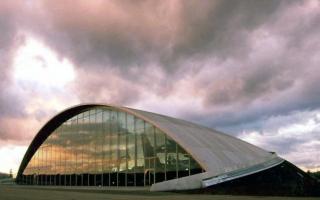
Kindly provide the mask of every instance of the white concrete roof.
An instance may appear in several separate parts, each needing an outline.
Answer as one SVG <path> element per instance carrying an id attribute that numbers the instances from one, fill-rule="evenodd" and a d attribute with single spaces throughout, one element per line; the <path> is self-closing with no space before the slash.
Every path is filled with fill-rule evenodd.
<path id="1" fill-rule="evenodd" d="M 209 177 L 215 176 L 234 171 L 249 168 L 256 165 L 267 162 L 276 158 L 277 158 L 276 154 L 268 152 L 258 147 L 236 138 L 218 131 L 183 120 L 135 109 L 121 107 L 121 108 L 138 116 L 153 124 L 163 131 L 173 139 L 192 155 L 206 171 Z"/>

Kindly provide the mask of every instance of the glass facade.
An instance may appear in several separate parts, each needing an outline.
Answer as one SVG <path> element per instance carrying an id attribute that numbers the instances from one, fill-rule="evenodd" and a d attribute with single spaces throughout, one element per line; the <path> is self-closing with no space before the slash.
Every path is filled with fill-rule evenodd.
<path id="1" fill-rule="evenodd" d="M 128 113 L 105 107 L 97 107 L 81 113 L 66 121 L 51 134 L 35 153 L 22 174 L 21 184 L 49 185 L 80 186 L 146 186 L 155 183 L 191 175 L 204 171 L 197 162 L 180 146 L 168 136 L 160 130 L 151 124 L 135 116 Z"/>

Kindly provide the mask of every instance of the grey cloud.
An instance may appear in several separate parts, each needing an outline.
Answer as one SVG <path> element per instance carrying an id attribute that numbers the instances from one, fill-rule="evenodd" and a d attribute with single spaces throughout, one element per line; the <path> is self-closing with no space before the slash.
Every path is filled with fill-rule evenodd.
<path id="1" fill-rule="evenodd" d="M 318 161 L 319 153 L 319 145 L 320 137 L 319 133 L 320 129 L 319 118 L 319 109 L 312 111 L 298 111 L 287 115 L 270 117 L 270 118 L 258 121 L 259 125 L 257 127 L 257 122 L 252 122 L 251 125 L 247 124 L 241 128 L 245 131 L 239 134 L 240 138 L 244 139 L 265 149 L 276 152 L 281 156 L 291 161 L 300 166 L 311 169 L 315 169 L 319 165 Z"/>
<path id="2" fill-rule="evenodd" d="M 156 84 L 165 86 L 155 91 L 159 96 L 174 93 L 172 85 L 179 78 L 183 78 L 183 74 L 179 76 L 175 74 L 181 72 L 177 69 L 188 67 L 181 65 L 180 60 L 192 58 L 201 59 L 212 56 L 224 59 L 235 57 L 246 57 L 251 48 L 248 44 L 248 33 L 270 19 L 272 14 L 289 2 L 285 1 L 281 3 L 277 1 L 248 1 L 244 2 L 216 1 L 205 1 L 201 3 L 195 1 L 179 2 L 164 1 L 155 3 L 141 1 L 135 4 L 131 4 L 125 1 L 105 2 L 97 7 L 93 3 L 80 3 L 76 7 L 72 1 L 64 1 L 63 4 L 50 1 L 44 1 L 38 7 L 46 11 L 46 14 L 32 14 L 33 23 L 28 23 L 30 31 L 43 40 L 62 55 L 69 58 L 79 67 L 83 68 L 88 72 L 102 72 L 107 73 L 110 68 L 122 69 L 121 78 L 128 79 L 135 84 L 141 84 L 140 80 L 144 79 L 132 73 L 130 69 L 137 67 L 142 71 L 154 64 L 161 66 L 166 72 L 166 79 Z M 243 94 L 229 96 L 223 89 L 218 95 L 208 96 L 207 101 L 220 102 L 233 101 L 229 98 L 237 98 Z M 251 88 L 249 81 L 243 92 L 253 90 L 257 92 L 262 90 L 258 87 Z M 87 77 L 80 77 L 80 82 Z M 269 86 L 260 84 L 261 88 Z"/>
<path id="3" fill-rule="evenodd" d="M 31 129 L 33 116 L 29 116 L 26 110 L 26 105 L 30 99 L 35 96 L 31 94 L 34 88 L 20 85 L 17 87 L 14 77 L 13 59 L 18 47 L 24 44 L 24 38 L 19 31 L 24 30 L 25 22 L 31 19 L 28 15 L 29 15 L 27 8 L 27 2 L 17 1 L 9 1 L 5 0 L 0 2 L 0 30 L 1 34 L 0 39 L 0 61 L 1 59 L 0 68 L 0 143 L 9 144 L 24 144 L 32 138 L 34 133 Z"/>
<path id="4" fill-rule="evenodd" d="M 246 59 L 251 50 L 249 42 L 252 31 L 273 20 L 286 8 L 296 3 L 291 1 L 249 1 L 241 2 L 219 1 L 205 1 L 200 4 L 194 1 L 173 3 L 166 1 L 159 3 L 140 2 L 136 4 L 131 4 L 127 2 L 106 2 L 96 7 L 85 8 L 83 2 L 76 6 L 71 1 L 67 1 L 62 4 L 50 1 L 46 1 L 37 6 L 34 13 L 28 12 L 23 13 L 30 16 L 32 22 L 22 21 L 20 25 L 43 40 L 62 55 L 70 58 L 78 67 L 82 67 L 88 72 L 103 72 L 107 74 L 110 68 L 119 67 L 124 69 L 120 76 L 124 79 L 129 79 L 133 83 L 141 84 L 139 76 L 133 76 L 129 69 L 137 67 L 143 70 L 155 63 L 165 69 L 170 69 L 166 79 L 155 84 L 167 86 L 155 91 L 159 95 L 174 93 L 172 85 L 178 78 L 182 79 L 184 75 L 177 76 L 172 70 L 187 66 L 181 65 L 180 59 L 204 59 L 212 56 L 222 60 L 231 58 L 237 60 L 239 65 L 247 65 L 240 59 Z M 269 67 L 273 63 L 269 59 L 255 68 L 249 67 L 249 73 L 227 69 L 231 73 L 240 73 L 239 78 L 243 85 L 238 91 L 221 89 L 217 91 L 210 92 L 204 96 L 204 105 L 234 104 L 235 101 L 241 101 L 248 102 L 265 95 L 274 90 L 284 90 L 292 86 L 294 80 L 290 79 L 287 80 L 280 76 L 285 69 L 285 63 L 281 63 L 277 66 Z M 111 6 L 115 7 L 114 12 L 108 12 Z M 79 78 L 79 83 L 87 78 L 84 76 Z M 203 66 L 196 66 L 199 71 Z M 104 87 L 105 83 L 96 86 Z M 234 79 L 232 75 L 226 78 Z M 151 12 L 155 17 L 150 18 Z M 146 15 L 140 14 L 144 12 L 148 13 Z"/>
<path id="5" fill-rule="evenodd" d="M 171 57 L 176 58 L 178 54 L 182 57 L 188 57 L 197 54 L 203 54 L 206 56 L 212 56 L 212 55 L 226 59 L 231 56 L 246 56 L 247 51 L 249 51 L 247 43 L 247 33 L 258 27 L 270 18 L 271 18 L 273 13 L 275 13 L 281 4 L 279 1 L 244 1 L 240 2 L 234 1 L 207 1 L 201 6 L 195 1 L 190 1 L 184 5 L 185 11 L 183 17 L 185 18 L 184 33 L 182 36 L 183 42 L 178 42 L 173 51 L 175 54 Z"/>
<path id="6" fill-rule="evenodd" d="M 23 106 L 21 101 L 20 96 L 11 90 L 12 78 L 12 69 L 11 67 L 13 54 L 16 47 L 21 41 L 16 36 L 17 28 L 15 23 L 16 19 L 14 15 L 14 11 L 19 8 L 14 8 L 14 3 L 4 1 L 0 3 L 0 30 L 1 34 L 0 41 L 0 61 L 1 59 L 0 68 L 0 118 L 4 116 L 19 116 L 23 115 Z"/>
<path id="7" fill-rule="evenodd" d="M 146 63 L 154 50 L 162 47 L 162 43 L 166 43 L 166 38 L 171 37 L 161 33 L 161 25 L 169 22 L 165 14 L 162 14 L 163 8 L 162 4 L 168 4 L 171 2 L 158 2 L 158 4 L 145 2 L 146 3 L 131 4 L 127 2 L 110 2 L 112 1 L 102 3 L 99 7 L 93 7 L 99 11 L 93 10 L 83 10 L 83 6 L 88 6 L 95 3 L 82 3 L 78 6 L 74 6 L 73 1 L 64 1 L 62 7 L 59 3 L 48 1 L 42 5 L 48 13 L 48 19 L 54 28 L 54 32 L 50 33 L 46 28 L 38 30 L 49 44 L 65 56 L 70 57 L 78 66 L 108 67 L 112 66 L 119 67 L 139 66 Z M 156 15 L 150 13 L 155 11 Z M 148 16 L 143 15 L 146 12 Z M 74 15 L 78 16 L 75 19 Z"/>
<path id="8" fill-rule="evenodd" d="M 88 75 L 86 70 L 78 70 L 78 76 L 84 78 L 76 81 L 72 84 L 73 89 L 75 90 L 82 101 L 87 102 L 94 102 L 92 101 L 98 102 L 115 104 L 122 105 L 126 105 L 137 101 L 140 97 L 140 89 L 137 85 L 133 85 L 132 82 L 126 80 L 121 77 L 121 73 L 117 70 L 111 70 L 107 72 L 103 71 L 99 72 L 92 72 Z"/>
<path id="9" fill-rule="evenodd" d="M 126 69 L 136 65 L 143 68 L 151 62 L 157 62 L 170 72 L 182 67 L 178 65 L 178 61 L 195 55 L 208 56 L 214 55 L 220 57 L 227 58 L 231 56 L 245 56 L 246 52 L 250 50 L 246 44 L 247 34 L 262 23 L 268 20 L 277 9 L 285 4 L 278 1 L 248 1 L 242 2 L 220 1 L 204 1 L 200 3 L 196 1 L 178 2 L 167 1 L 155 2 L 142 1 L 138 3 L 132 4 L 125 1 L 105 2 L 97 7 L 93 6 L 94 3 L 86 3 L 87 9 L 82 1 L 76 7 L 72 1 L 65 1 L 61 3 L 46 1 L 41 7 L 48 12 L 45 23 L 39 21 L 33 29 L 48 43 L 63 55 L 69 57 L 80 66 L 118 67 Z"/>
<path id="10" fill-rule="evenodd" d="M 48 12 L 46 24 L 41 28 L 35 27 L 33 31 L 41 38 L 62 55 L 68 57 L 86 73 L 78 74 L 76 92 L 83 101 L 101 101 L 105 100 L 118 102 L 124 104 L 139 102 L 142 93 L 153 85 L 158 85 L 157 89 L 152 91 L 155 95 L 167 97 L 175 94 L 174 83 L 193 73 L 195 69 L 201 72 L 204 68 L 201 63 L 194 66 L 184 65 L 183 60 L 205 60 L 211 57 L 216 58 L 222 64 L 230 59 L 234 61 L 236 66 L 222 66 L 226 75 L 221 84 L 228 87 L 216 87 L 218 82 L 212 81 L 221 75 L 213 73 L 206 81 L 200 77 L 202 83 L 195 81 L 195 85 L 203 92 L 203 107 L 210 107 L 213 111 L 206 116 L 188 113 L 189 118 L 211 126 L 223 127 L 232 125 L 236 126 L 246 122 L 274 115 L 290 113 L 295 110 L 313 109 L 319 107 L 317 88 L 309 84 L 311 76 L 304 77 L 304 71 L 312 69 L 317 73 L 315 62 L 310 64 L 308 58 L 317 56 L 318 45 L 308 46 L 304 43 L 306 34 L 311 38 L 316 36 L 319 31 L 314 25 L 319 19 L 319 15 L 312 16 L 306 15 L 302 16 L 300 21 L 290 22 L 283 13 L 298 5 L 303 7 L 303 2 L 293 1 L 246 1 L 242 2 L 220 1 L 205 1 L 200 4 L 193 1 L 181 2 L 174 4 L 169 1 L 158 3 L 140 2 L 136 4 L 131 4 L 127 2 L 106 2 L 93 12 L 90 8 L 84 11 L 84 5 L 75 6 L 72 2 L 67 1 L 62 5 L 48 1 L 41 6 Z M 288 48 L 285 52 L 262 52 L 263 58 L 250 57 L 254 51 L 252 42 L 255 32 L 260 29 L 270 32 L 269 37 L 284 37 L 285 43 L 280 48 Z M 105 79 L 94 76 L 87 77 L 88 73 L 103 74 L 108 75 L 111 69 L 123 70 L 112 76 L 117 76 L 117 81 L 126 83 L 119 88 Z M 166 78 L 154 81 L 146 76 L 144 72 L 154 64 L 164 69 Z M 132 73 L 132 68 L 137 68 L 142 72 L 138 73 Z M 114 6 L 115 12 L 107 12 L 110 6 Z M 221 67 L 214 64 L 208 68 L 212 69 Z M 91 91 L 93 85 L 96 89 L 96 93 Z M 285 28 L 286 23 L 290 23 L 289 28 Z M 150 13 L 154 14 L 150 21 Z M 109 97 L 109 93 L 113 95 L 113 99 Z M 279 103 L 285 99 L 285 104 Z M 301 66 L 308 66 L 304 70 Z M 317 80 L 317 76 L 311 79 Z"/>
<path id="11" fill-rule="evenodd" d="M 219 73 L 213 73 L 204 77 L 200 77 L 200 82 L 196 79 L 195 83 L 198 89 L 203 91 L 204 104 L 207 108 L 213 111 L 204 116 L 185 113 L 189 118 L 203 123 L 212 127 L 220 127 L 224 128 L 232 126 L 240 128 L 236 132 L 241 131 L 241 124 L 259 120 L 278 115 L 287 115 L 294 111 L 316 109 L 320 106 L 319 91 L 316 83 L 319 78 L 319 52 L 320 46 L 316 35 L 319 35 L 320 29 L 313 26 L 316 22 L 320 22 L 319 17 L 319 13 L 307 15 L 306 13 L 296 21 L 284 21 L 291 24 L 289 30 L 282 27 L 286 25 L 281 17 L 281 12 L 287 12 L 291 9 L 285 9 L 274 14 L 280 22 L 275 24 L 270 21 L 260 26 L 263 31 L 267 31 L 271 34 L 267 37 L 279 39 L 276 44 L 281 46 L 275 48 L 270 45 L 270 49 L 276 50 L 259 53 L 254 50 L 245 53 L 254 54 L 255 52 L 255 57 L 246 57 L 240 58 L 230 57 L 230 59 L 235 59 L 230 67 L 222 62 Z M 303 32 L 301 29 L 301 23 L 307 22 L 303 27 Z M 300 3 L 292 5 L 297 7 L 301 6 Z M 252 37 L 255 33 L 253 32 L 247 36 Z M 268 50 L 268 47 L 262 47 L 260 48 Z M 300 33 L 307 32 L 307 36 Z M 212 63 L 213 67 L 218 64 Z M 261 38 L 262 41 L 267 38 Z M 294 16 L 293 11 L 291 16 Z M 221 77 L 224 77 L 221 82 Z"/>

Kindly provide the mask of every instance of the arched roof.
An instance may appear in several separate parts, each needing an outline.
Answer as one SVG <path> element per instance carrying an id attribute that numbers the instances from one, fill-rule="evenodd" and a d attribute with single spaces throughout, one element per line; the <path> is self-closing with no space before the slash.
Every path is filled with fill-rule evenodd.
<path id="1" fill-rule="evenodd" d="M 126 112 L 141 118 L 157 127 L 168 135 L 180 145 L 197 160 L 202 167 L 212 176 L 219 175 L 230 172 L 249 168 L 270 161 L 278 156 L 234 137 L 227 135 L 215 130 L 195 124 L 191 122 L 162 115 L 130 108 L 103 104 L 83 104 L 69 108 L 61 112 L 48 121 L 39 131 L 31 143 L 21 163 L 17 177 L 21 176 L 28 163 L 34 154 L 41 145 L 56 128 L 60 126 L 63 122 L 76 115 L 89 109 L 102 106 Z"/>

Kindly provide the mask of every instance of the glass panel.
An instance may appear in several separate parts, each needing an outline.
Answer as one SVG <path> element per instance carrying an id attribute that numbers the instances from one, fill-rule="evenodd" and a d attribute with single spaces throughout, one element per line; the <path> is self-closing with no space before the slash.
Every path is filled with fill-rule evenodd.
<path id="1" fill-rule="evenodd" d="M 182 177 L 190 175 L 189 174 L 190 166 L 190 156 L 186 153 L 184 149 L 183 149 L 179 146 L 177 146 L 178 168 L 178 177 Z"/>
<path id="2" fill-rule="evenodd" d="M 166 137 L 166 174 L 167 180 L 173 179 L 177 177 L 177 153 L 176 144 L 173 140 L 168 137 Z"/>
<path id="3" fill-rule="evenodd" d="M 96 123 L 95 127 L 96 135 L 96 141 L 95 153 L 96 161 L 97 173 L 100 174 L 102 173 L 103 169 L 103 160 L 104 156 L 103 152 L 104 140 L 103 123 L 102 124 L 103 118 L 103 116 L 101 110 L 97 110 Z"/>
<path id="4" fill-rule="evenodd" d="M 103 168 L 104 166 L 104 172 L 110 172 L 111 153 L 110 142 L 110 134 L 111 130 L 110 123 L 110 112 L 106 110 L 104 111 L 103 112 L 103 135 L 104 141 L 103 145 L 104 159 L 104 163 Z"/>
<path id="5" fill-rule="evenodd" d="M 158 129 L 155 129 L 155 149 L 156 159 L 155 163 L 156 165 L 156 182 L 160 182 L 166 180 L 166 164 L 165 166 L 166 160 L 166 137 L 164 133 Z"/>
<path id="6" fill-rule="evenodd" d="M 135 150 L 136 144 L 135 146 L 136 141 L 135 140 L 134 123 L 134 116 L 129 114 L 127 114 L 127 131 L 128 129 L 127 138 L 128 142 L 127 146 L 128 158 L 128 172 L 129 172 L 133 173 L 136 165 L 135 166 L 136 161 L 135 163 L 136 156 L 135 155 Z"/>
<path id="7" fill-rule="evenodd" d="M 134 133 L 128 133 L 128 140 L 127 149 L 128 153 L 127 157 L 128 161 L 128 171 L 129 171 L 133 172 L 135 167 L 135 137 Z"/>

